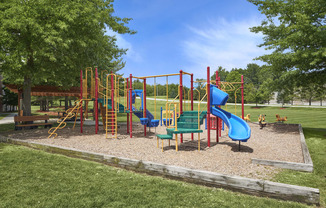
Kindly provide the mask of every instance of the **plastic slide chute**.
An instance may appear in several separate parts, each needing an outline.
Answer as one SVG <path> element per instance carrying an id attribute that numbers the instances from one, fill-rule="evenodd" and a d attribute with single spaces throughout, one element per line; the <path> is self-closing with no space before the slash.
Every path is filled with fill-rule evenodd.
<path id="1" fill-rule="evenodd" d="M 228 99 L 228 94 L 219 89 L 215 86 L 211 84 L 210 95 L 211 97 L 210 102 L 210 109 L 212 114 L 222 119 L 225 123 L 228 126 L 229 130 L 228 136 L 234 141 L 238 141 L 245 142 L 250 138 L 251 134 L 251 130 L 249 126 L 244 120 L 237 116 L 218 107 L 216 106 L 219 105 L 225 105 Z"/>
<path id="2" fill-rule="evenodd" d="M 216 116 L 222 119 L 228 127 L 229 129 L 228 136 L 234 141 L 248 142 L 247 141 L 251 135 L 251 130 L 248 124 L 243 120 L 239 117 L 231 113 L 217 107 L 212 106 L 214 107 L 211 107 L 211 113 Z"/>

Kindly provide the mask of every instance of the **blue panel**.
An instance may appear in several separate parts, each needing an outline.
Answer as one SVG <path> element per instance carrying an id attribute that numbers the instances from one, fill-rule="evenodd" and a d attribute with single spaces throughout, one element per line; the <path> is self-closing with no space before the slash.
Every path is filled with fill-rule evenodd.
<path id="1" fill-rule="evenodd" d="M 140 118 L 140 121 L 142 125 L 144 125 L 148 124 L 148 118 Z"/>
<path id="2" fill-rule="evenodd" d="M 228 135 L 232 140 L 245 142 L 250 138 L 251 134 L 251 130 L 248 124 L 243 120 L 237 116 L 221 109 L 217 107 L 211 107 L 211 113 L 216 116 L 222 119 L 228 127 L 229 131 Z"/>
<path id="3" fill-rule="evenodd" d="M 225 92 L 217 88 L 216 86 L 212 85 L 210 87 L 210 103 L 212 106 L 217 105 L 225 105 L 229 97 L 229 95 Z"/>

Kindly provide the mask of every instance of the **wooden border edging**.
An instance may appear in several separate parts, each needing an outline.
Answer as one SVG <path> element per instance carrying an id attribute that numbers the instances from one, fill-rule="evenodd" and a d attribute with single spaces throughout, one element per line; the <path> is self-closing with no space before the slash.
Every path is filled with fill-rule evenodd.
<path id="1" fill-rule="evenodd" d="M 307 145 L 305 141 L 305 138 L 301 124 L 299 124 L 300 139 L 301 143 L 302 151 L 305 165 L 306 164 L 311 164 L 313 167 L 313 163 L 308 149 Z"/>
<path id="2" fill-rule="evenodd" d="M 319 204 L 319 200 L 320 196 L 319 189 L 285 184 L 262 180 L 246 178 L 237 176 L 233 176 L 212 172 L 192 169 L 168 165 L 151 162 L 132 159 L 84 151 L 81 151 L 76 149 L 57 146 L 40 144 L 40 143 L 0 137 L 0 141 L 30 147 L 52 153 L 62 154 L 71 157 L 75 157 L 89 160 L 99 162 L 118 167 L 124 168 L 138 172 L 147 173 L 153 175 L 158 175 L 194 183 L 199 184 L 216 187 L 219 187 L 249 194 L 253 194 L 259 196 L 265 196 L 278 199 L 294 201 L 310 204 Z"/>
<path id="3" fill-rule="evenodd" d="M 301 124 L 286 124 L 289 125 L 298 125 L 300 135 L 300 139 L 303 157 L 304 163 L 287 162 L 285 161 L 269 160 L 253 158 L 251 160 L 252 163 L 255 164 L 267 165 L 276 167 L 281 168 L 294 170 L 308 172 L 313 172 L 313 163 L 306 143 Z"/>
<path id="4" fill-rule="evenodd" d="M 281 161 L 273 160 L 266 160 L 262 159 L 252 158 L 251 161 L 254 164 L 266 165 L 281 168 L 294 170 L 308 172 L 313 172 L 313 166 L 312 164 L 298 163 Z"/>

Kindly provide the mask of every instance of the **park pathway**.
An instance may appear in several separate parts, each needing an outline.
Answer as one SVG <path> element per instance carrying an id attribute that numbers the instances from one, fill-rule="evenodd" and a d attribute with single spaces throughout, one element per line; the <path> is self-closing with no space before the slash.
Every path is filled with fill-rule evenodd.
<path id="1" fill-rule="evenodd" d="M 14 116 L 18 114 L 16 113 L 10 113 L 9 115 L 0 120 L 0 124 L 5 124 L 14 123 Z"/>

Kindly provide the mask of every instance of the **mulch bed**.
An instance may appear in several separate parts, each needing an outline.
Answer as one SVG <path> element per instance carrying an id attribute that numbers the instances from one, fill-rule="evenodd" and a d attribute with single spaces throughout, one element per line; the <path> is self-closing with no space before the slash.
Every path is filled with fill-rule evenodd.
<path id="1" fill-rule="evenodd" d="M 198 134 L 194 134 L 194 139 L 192 142 L 190 134 L 184 135 L 184 141 L 181 145 L 179 139 L 179 151 L 175 152 L 175 140 L 171 141 L 171 146 L 168 146 L 168 141 L 164 141 L 164 153 L 157 146 L 157 141 L 155 136 L 155 132 L 161 134 L 166 132 L 164 127 L 151 128 L 146 137 L 144 137 L 144 127 L 137 123 L 133 123 L 133 139 L 126 132 L 126 124 L 121 124 L 119 129 L 118 139 L 106 138 L 105 132 L 101 125 L 99 134 L 95 134 L 95 126 L 84 126 L 84 133 L 80 134 L 80 128 L 67 127 L 57 131 L 58 137 L 54 139 L 48 139 L 48 129 L 39 128 L 39 129 L 17 131 L 8 133 L 6 136 L 13 138 L 66 147 L 123 157 L 190 168 L 204 170 L 226 174 L 262 179 L 269 179 L 281 170 L 280 169 L 251 163 L 251 158 L 286 161 L 303 163 L 303 158 L 300 141 L 298 125 L 278 124 L 268 124 L 265 128 L 260 129 L 258 124 L 249 123 L 252 132 L 251 137 L 246 143 L 241 143 L 241 152 L 238 151 L 238 142 L 233 141 L 227 137 L 227 126 L 218 144 L 216 142 L 214 129 L 211 135 L 211 147 L 207 148 L 207 136 L 206 129 L 200 136 L 200 151 L 198 151 Z M 159 144 L 161 148 L 161 140 Z"/>

